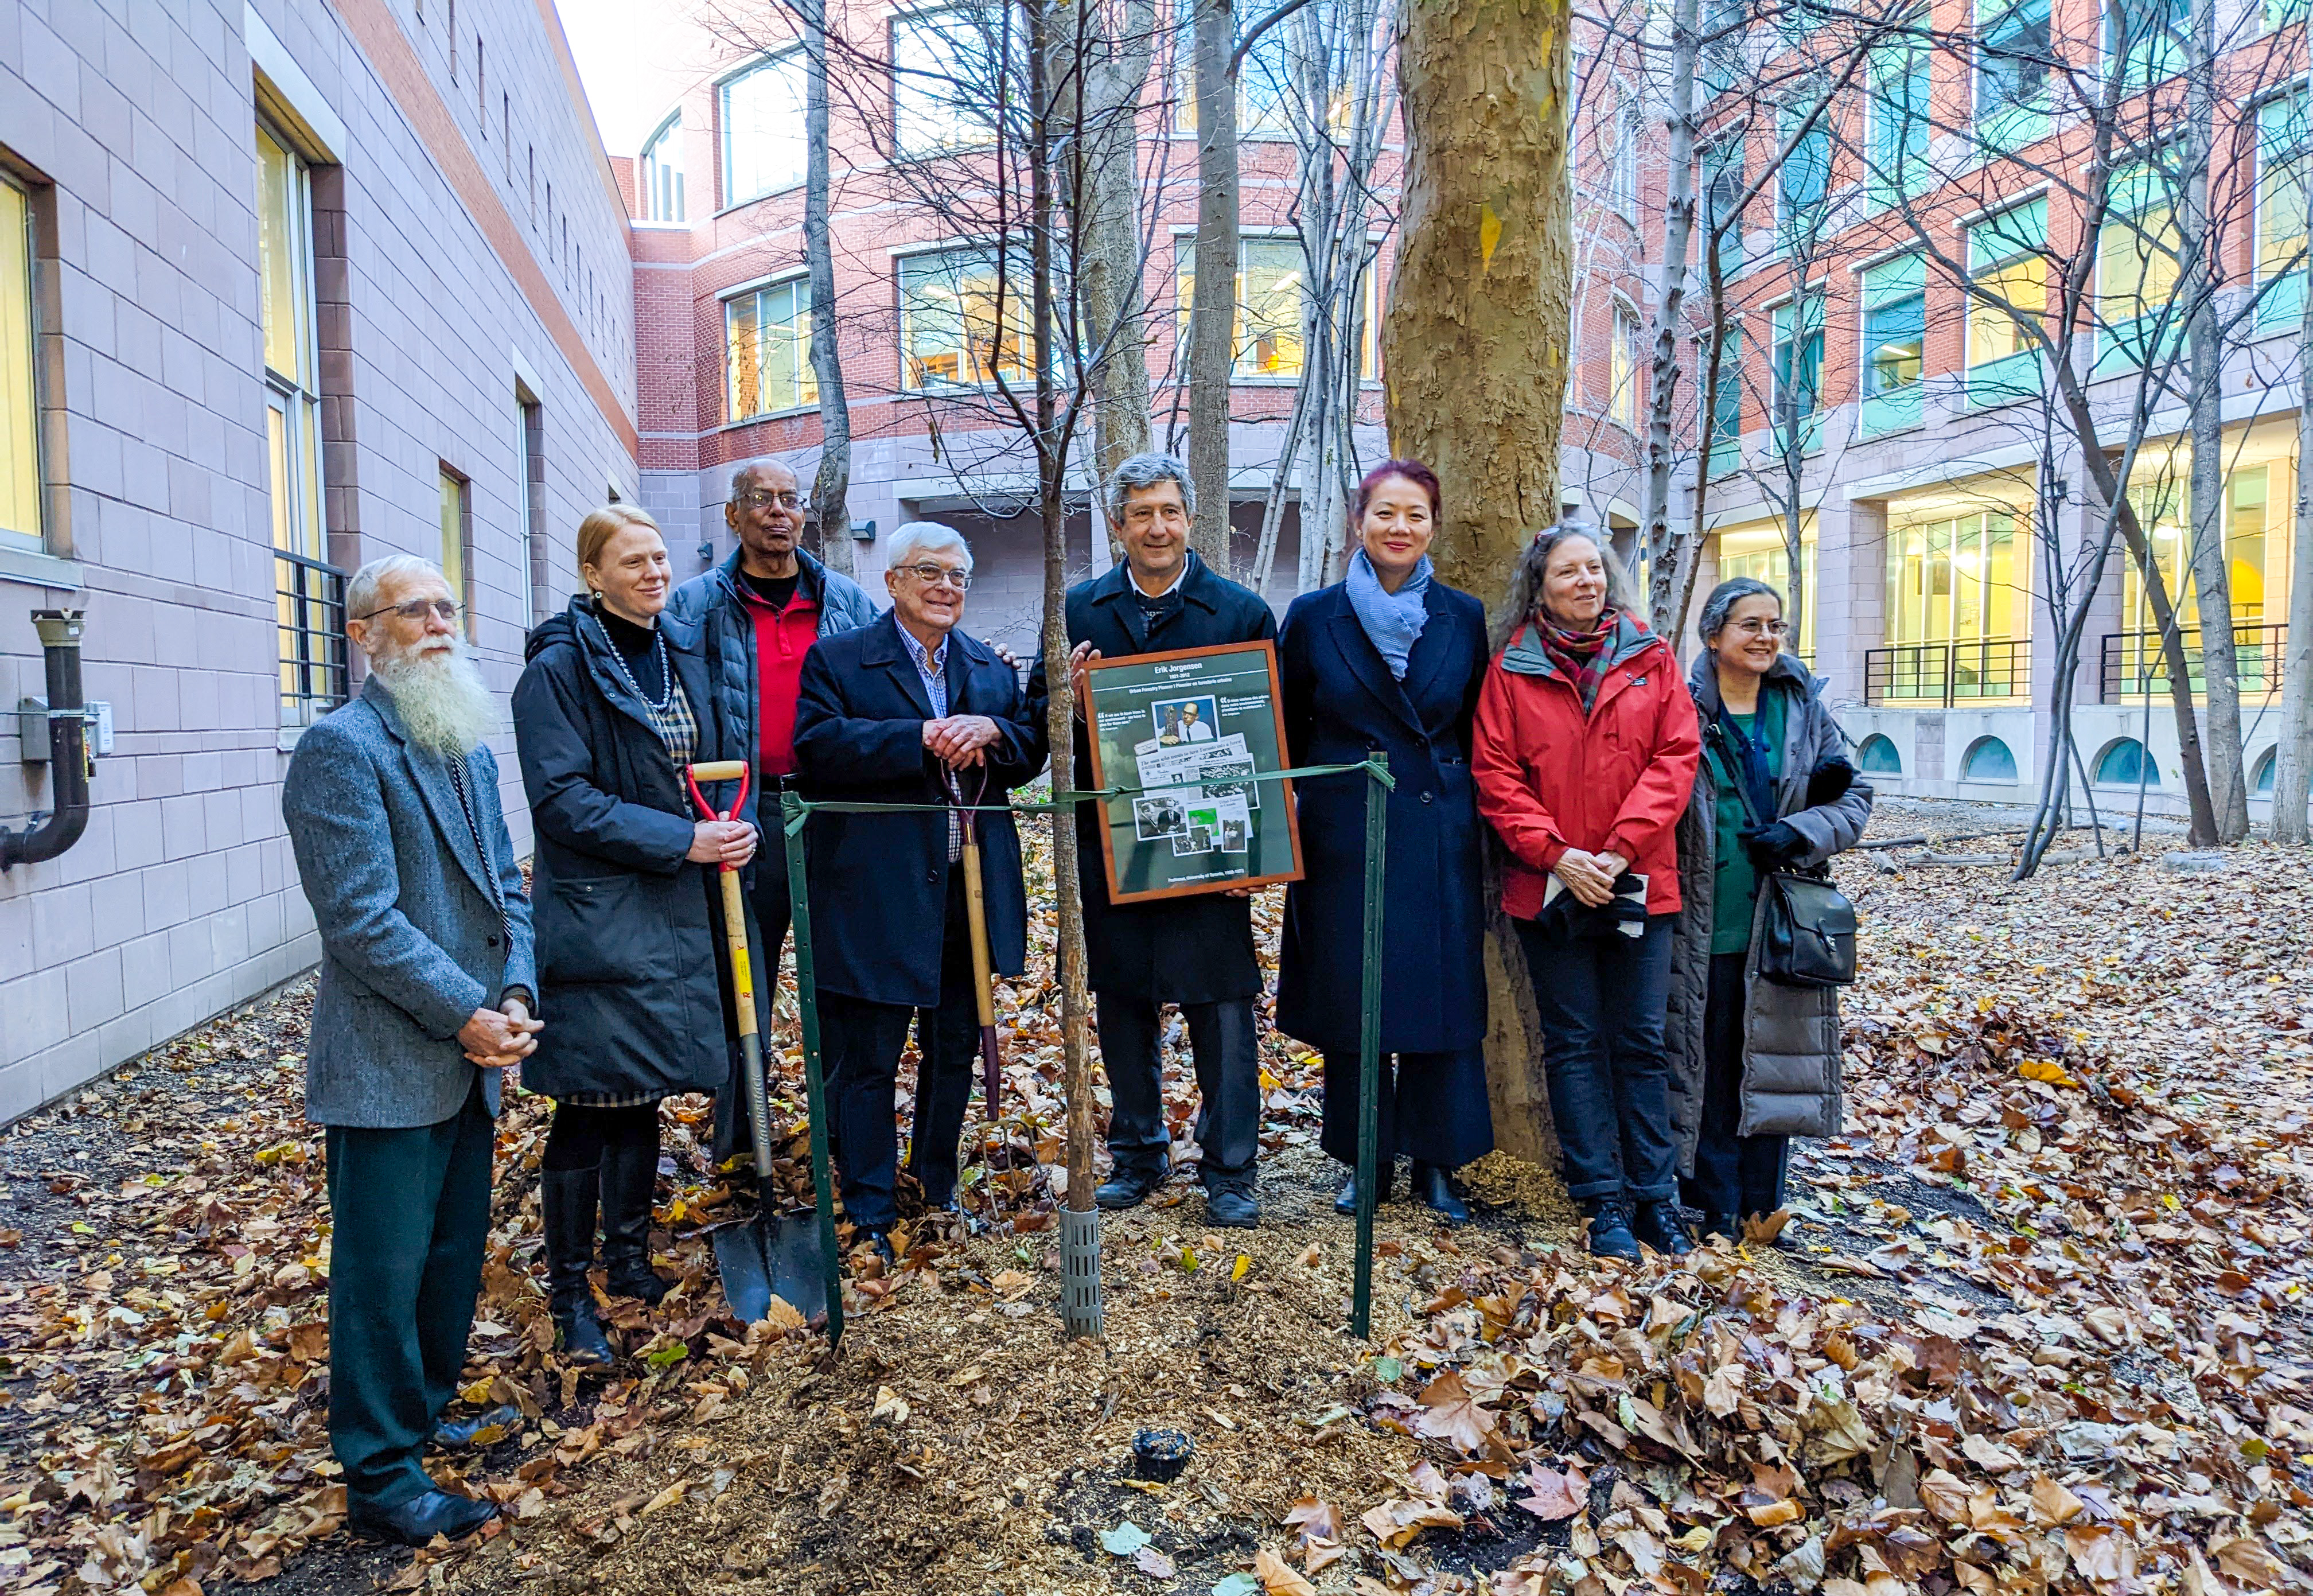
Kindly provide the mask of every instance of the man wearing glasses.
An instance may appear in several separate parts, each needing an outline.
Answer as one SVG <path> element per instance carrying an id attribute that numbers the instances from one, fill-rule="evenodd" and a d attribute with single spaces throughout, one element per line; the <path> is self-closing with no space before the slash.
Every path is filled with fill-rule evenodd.
<path id="1" fill-rule="evenodd" d="M 755 749 L 760 813 L 770 817 L 795 778 L 794 726 L 803 660 L 816 640 L 862 627 L 875 618 L 878 609 L 860 586 L 799 548 L 806 511 L 795 473 L 774 461 L 743 466 L 734 474 L 725 516 L 739 546 L 720 566 L 678 586 L 664 613 L 680 629 L 702 629 L 715 703 L 727 745 Z M 789 893 L 785 849 L 774 845 L 759 851 L 752 869 L 752 905 L 762 937 L 756 949 L 763 968 L 776 972 L 789 923 Z M 744 1120 L 731 1092 L 717 1098 L 714 1151 L 717 1160 L 729 1157 Z"/>
<path id="2" fill-rule="evenodd" d="M 959 1136 L 969 1100 L 979 1030 L 959 815 L 954 812 L 819 814 L 813 821 L 808 855 L 815 966 L 846 1213 L 889 1260 L 898 1165 L 893 1113 L 897 1067 L 913 1021 L 919 1061 L 909 1168 L 933 1208 L 955 1208 Z M 1031 715 L 1015 669 L 989 646 L 959 630 L 972 561 L 963 537 L 944 525 L 914 521 L 893 534 L 885 578 L 894 608 L 869 626 L 820 643 L 804 666 L 794 740 L 803 778 L 813 798 L 871 803 L 1003 805 L 1008 793 L 1042 772 L 1047 748 L 1042 719 Z M 1016 975 L 1025 969 L 1026 913 L 1019 844 L 1011 816 L 981 809 L 973 816 L 981 851 L 988 940 L 995 972 Z"/>

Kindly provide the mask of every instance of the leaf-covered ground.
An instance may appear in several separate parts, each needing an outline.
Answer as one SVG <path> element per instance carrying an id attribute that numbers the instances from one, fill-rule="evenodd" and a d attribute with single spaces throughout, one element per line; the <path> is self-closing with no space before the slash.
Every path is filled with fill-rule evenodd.
<path id="1" fill-rule="evenodd" d="M 972 1229 L 919 1220 L 894 1278 L 863 1280 L 840 1356 L 805 1330 L 741 1327 L 726 1317 L 704 1230 L 743 1208 L 699 1151 L 700 1105 L 670 1110 L 661 1252 L 686 1283 L 658 1314 L 610 1305 L 622 1361 L 607 1377 L 559 1367 L 538 1288 L 535 1191 L 545 1105 L 527 1098 L 502 1119 L 495 1236 L 466 1397 L 523 1413 L 486 1451 L 437 1460 L 506 1512 L 488 1540 L 415 1558 L 349 1542 L 324 1437 L 327 1243 L 318 1133 L 301 1120 L 302 988 L 206 1027 L 0 1139 L 0 1585 L 32 1591 L 337 1592 L 418 1586 L 503 1592 L 1446 1592 L 1880 1596 L 2297 1590 L 2313 1565 L 2313 1399 L 2307 1250 L 2313 1195 L 2313 873 L 2303 852 L 2252 846 L 2205 875 L 2133 859 L 2063 864 L 2019 886 L 1996 870 L 1849 860 L 1842 874 L 1865 913 L 1865 979 L 1848 1001 L 1849 1134 L 1804 1152 L 1779 1242 L 1634 1268 L 1592 1265 L 1552 1180 L 1500 1157 L 1469 1171 L 1480 1221 L 1449 1231 L 1385 1208 L 1373 1342 L 1344 1336 L 1352 1234 L 1329 1204 L 1340 1172 L 1315 1150 L 1314 1064 L 1272 1036 L 1262 1230 L 1209 1233 L 1192 1184 L 1104 1225 L 1106 1341 L 1068 1343 L 1056 1320 L 1057 1001 L 1037 972 L 1009 993 L 1007 1113 L 976 1168 Z M 1181 1430 L 1197 1451 L 1176 1485 L 1132 1480 L 1129 1447 L 1140 1427 Z M 1939 833 L 1933 808 L 1885 807 L 1881 834 Z M 1190 1103 L 1185 1054 L 1169 1077 L 1182 1136 Z"/>

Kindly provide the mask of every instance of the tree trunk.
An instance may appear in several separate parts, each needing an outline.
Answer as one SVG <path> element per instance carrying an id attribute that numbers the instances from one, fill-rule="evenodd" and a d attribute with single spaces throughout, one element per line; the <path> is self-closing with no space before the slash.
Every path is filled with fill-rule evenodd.
<path id="1" fill-rule="evenodd" d="M 1114 36 L 1090 35 L 1083 120 L 1086 131 L 1078 178 L 1086 200 L 1083 228 L 1086 243 L 1081 274 L 1086 336 L 1102 348 L 1095 368 L 1095 454 L 1104 479 L 1126 457 L 1151 448 L 1150 400 L 1143 298 L 1137 119 L 1141 88 L 1148 75 L 1156 28 L 1154 0 L 1128 0 L 1117 12 Z"/>
<path id="2" fill-rule="evenodd" d="M 847 576 L 854 574 L 855 560 L 848 512 L 848 492 L 850 472 L 850 424 L 837 342 L 838 320 L 830 237 L 831 171 L 828 67 L 824 0 L 799 0 L 798 9 L 805 31 L 806 63 L 805 131 L 807 149 L 806 192 L 803 229 L 811 300 L 810 359 L 818 392 L 822 445 L 810 498 L 819 529 L 821 559 L 831 568 Z"/>
<path id="3" fill-rule="evenodd" d="M 1429 463 L 1447 484 L 1454 508 L 1432 550 L 1441 578 L 1499 607 L 1509 573 L 1531 533 L 1558 518 L 1558 459 L 1570 322 L 1572 251 L 1567 127 L 1570 66 L 1568 0 L 1431 0 L 1407 7 L 1400 24 L 1399 75 L 1406 146 L 1398 256 L 1385 335 L 1387 405 L 1394 453 Z M 1485 952 L 1490 995 L 1489 1073 L 1498 1143 L 1515 1155 L 1554 1168 L 1556 1154 L 1528 981 L 1520 948 L 1497 912 Z"/>
<path id="4" fill-rule="evenodd" d="M 1675 581 L 1664 566 L 1675 558 L 1668 521 L 1674 463 L 1674 406 L 1678 374 L 1677 335 L 1684 305 L 1688 255 L 1696 214 L 1693 85 L 1698 44 L 1700 0 L 1675 0 L 1672 22 L 1669 101 L 1665 113 L 1667 171 L 1660 286 L 1653 313 L 1643 505 L 1640 540 L 1649 561 L 1651 590 Z M 1700 498 L 1707 479 L 1711 395 L 1697 398 L 1703 419 L 1704 458 L 1698 466 L 1697 492 Z M 1658 633 L 1674 638 L 1682 616 L 1659 613 L 1650 601 L 1650 621 Z"/>
<path id="5" fill-rule="evenodd" d="M 2313 476 L 2306 467 L 2313 459 L 2313 256 L 2309 256 L 2303 279 L 2300 331 L 2299 459 L 2286 638 L 2282 663 L 2283 692 L 2281 736 L 2276 763 L 2272 834 L 2276 841 L 2303 844 L 2313 841 L 2313 828 L 2309 828 L 2309 789 L 2313 789 Z"/>
<path id="6" fill-rule="evenodd" d="M 1194 246 L 1195 274 L 1185 376 L 1189 390 L 1189 465 L 1198 506 L 1191 542 L 1212 570 L 1225 577 L 1232 576 L 1229 480 L 1229 387 L 1234 355 L 1236 276 L 1239 251 L 1239 187 L 1235 80 L 1229 69 L 1236 39 L 1232 0 L 1196 0 L 1192 47 L 1200 192 Z"/>
<path id="7" fill-rule="evenodd" d="M 2206 772 L 2218 842 L 2231 843 L 2247 838 L 2248 824 L 2237 656 L 2232 623 L 2226 532 L 2221 405 L 2223 341 L 2218 326 L 2216 249 L 2210 199 L 2215 114 L 2215 0 L 2196 0 L 2192 23 L 2186 119 L 2188 145 L 2185 214 L 2186 328 L 2191 378 L 2191 565 L 2195 590 L 2205 700 Z"/>

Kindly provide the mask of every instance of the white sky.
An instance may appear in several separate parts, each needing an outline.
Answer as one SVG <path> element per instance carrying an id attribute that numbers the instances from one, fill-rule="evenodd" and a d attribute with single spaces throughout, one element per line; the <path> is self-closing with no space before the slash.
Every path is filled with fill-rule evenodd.
<path id="1" fill-rule="evenodd" d="M 727 8 L 733 0 L 556 0 L 556 5 L 607 150 L 614 155 L 633 155 L 684 91 L 714 71 L 716 40 L 699 18 Z"/>

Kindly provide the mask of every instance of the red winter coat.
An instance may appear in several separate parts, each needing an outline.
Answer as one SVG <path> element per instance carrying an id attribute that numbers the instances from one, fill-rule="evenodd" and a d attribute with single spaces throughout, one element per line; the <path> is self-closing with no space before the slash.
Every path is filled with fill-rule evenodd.
<path id="1" fill-rule="evenodd" d="M 1586 717 L 1577 688 L 1547 657 L 1531 623 L 1521 628 L 1486 674 L 1476 712 L 1472 764 L 1480 810 L 1512 855 L 1504 864 L 1503 910 L 1512 918 L 1533 919 L 1543 911 L 1548 873 L 1569 847 L 1622 854 L 1648 882 L 1649 914 L 1675 913 L 1681 906 L 1675 827 L 1692 796 L 1701 745 L 1696 711 L 1671 648 L 1636 620 L 1625 616 L 1605 647 L 1606 667 L 1595 702 Z"/>

